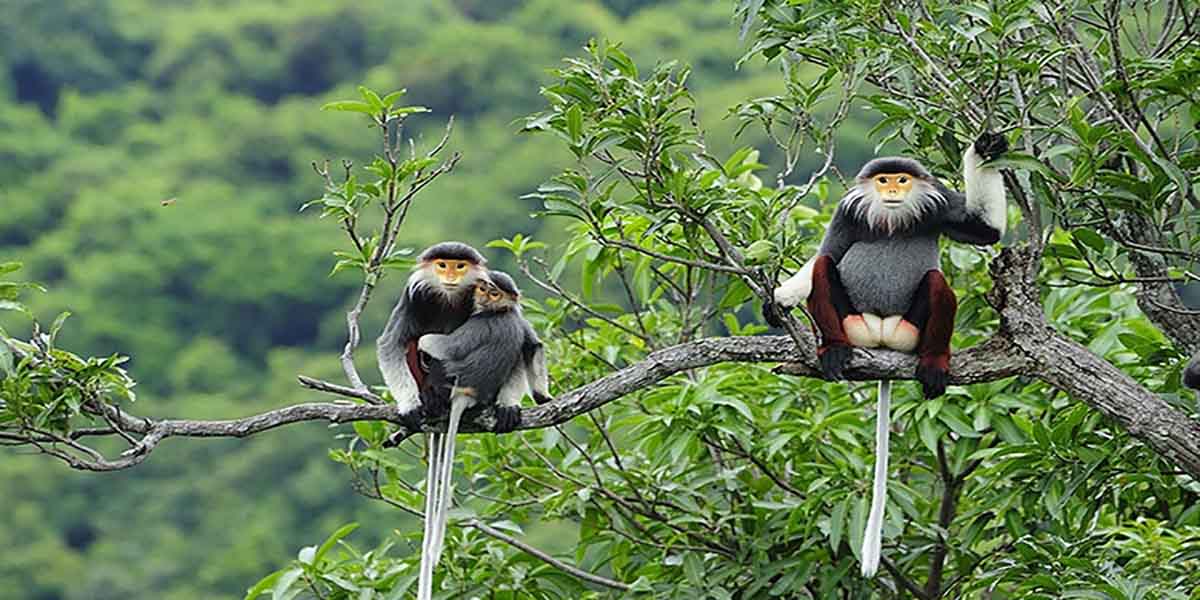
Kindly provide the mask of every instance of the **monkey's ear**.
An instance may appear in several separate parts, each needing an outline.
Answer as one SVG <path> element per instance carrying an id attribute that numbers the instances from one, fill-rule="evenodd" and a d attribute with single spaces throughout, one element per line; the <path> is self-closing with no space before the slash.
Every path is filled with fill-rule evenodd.
<path id="1" fill-rule="evenodd" d="M 1002 134 L 986 131 L 985 130 L 977 139 L 974 143 L 974 148 L 977 154 L 982 158 L 986 160 L 991 160 L 1003 154 L 1008 151 L 1009 147 L 1007 140 Z"/>

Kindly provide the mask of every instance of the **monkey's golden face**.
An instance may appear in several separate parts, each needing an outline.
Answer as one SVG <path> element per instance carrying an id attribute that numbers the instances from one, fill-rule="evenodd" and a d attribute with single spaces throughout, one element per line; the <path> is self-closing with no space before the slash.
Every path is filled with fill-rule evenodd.
<path id="1" fill-rule="evenodd" d="M 431 261 L 433 270 L 439 281 L 444 285 L 456 285 L 465 278 L 473 266 L 471 262 L 463 260 L 435 259 Z"/>
<path id="2" fill-rule="evenodd" d="M 518 305 L 519 297 L 511 294 L 489 281 L 481 280 L 476 283 L 474 294 L 476 312 L 501 312 L 510 310 Z"/>
<path id="3" fill-rule="evenodd" d="M 914 185 L 914 177 L 907 173 L 879 173 L 872 177 L 875 191 L 886 206 L 896 206 L 903 203 L 909 197 Z"/>
<path id="4" fill-rule="evenodd" d="M 485 305 L 497 303 L 503 298 L 504 294 L 496 287 L 481 281 L 475 288 L 475 295 L 476 303 L 480 305 Z"/>

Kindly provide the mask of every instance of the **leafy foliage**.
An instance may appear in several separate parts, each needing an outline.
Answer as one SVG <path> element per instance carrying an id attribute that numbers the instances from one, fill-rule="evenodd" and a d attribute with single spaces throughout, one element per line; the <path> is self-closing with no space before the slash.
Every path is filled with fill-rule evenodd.
<path id="1" fill-rule="evenodd" d="M 1046 246 L 1044 309 L 1057 327 L 1192 415 L 1198 408 L 1178 387 L 1180 351 L 1138 309 L 1129 283 L 1148 252 L 1172 282 L 1195 278 L 1196 107 L 1196 44 L 1152 41 L 1183 26 L 1174 3 L 928 2 L 918 13 L 877 2 L 744 0 L 735 7 L 700 2 L 427 2 L 396 9 L 359 4 L 94 1 L 66 10 L 31 1 L 1 6 L 0 189 L 6 211 L 0 238 L 52 291 L 24 301 L 30 283 L 0 282 L 4 326 L 71 308 L 71 327 L 0 339 L 0 433 L 37 430 L 52 448 L 90 425 L 89 401 L 131 402 L 129 369 L 142 381 L 140 406 L 179 416 L 223 417 L 296 402 L 296 372 L 334 376 L 346 309 L 360 282 L 382 286 L 362 328 L 377 332 L 410 247 L 445 238 L 489 239 L 533 286 L 525 308 L 548 344 L 554 390 L 574 389 L 668 346 L 708 335 L 759 335 L 756 294 L 811 253 L 849 171 L 876 149 L 916 154 L 953 184 L 962 147 L 984 126 L 1003 129 L 1018 150 L 1003 158 L 1022 216 L 1016 236 Z M 1018 378 L 959 389 L 931 402 L 906 385 L 896 390 L 893 485 L 885 531 L 892 576 L 866 582 L 856 575 L 871 463 L 870 387 L 780 377 L 761 365 L 719 365 L 678 375 L 568 424 L 542 431 L 463 438 L 456 509 L 439 577 L 442 597 L 856 597 L 1189 598 L 1200 585 L 1200 487 L 1097 415 L 1044 385 Z M 0 527 L 10 549 L 0 567 L 0 598 L 184 598 L 245 593 L 247 598 L 401 598 L 411 591 L 419 556 L 420 448 L 383 449 L 385 425 L 357 422 L 331 451 L 328 428 L 301 428 L 248 442 L 171 447 L 138 471 L 102 481 L 65 476 L 18 457 L 0 464 L 6 508 Z M 955 347 L 977 344 L 995 330 L 997 317 L 985 301 L 989 250 L 947 246 L 942 261 L 961 299 Z M 449 113 L 460 118 L 447 148 L 464 152 L 456 173 L 428 188 L 441 201 L 409 204 L 414 185 L 439 167 L 430 155 Z M 316 157 L 374 155 L 362 165 L 317 163 L 321 197 L 293 210 L 315 194 L 308 164 Z M 589 583 L 517 545 L 524 544 L 629 591 Z M 603 33 L 624 43 L 592 42 L 577 58 L 576 44 Z M 400 80 L 413 91 L 379 94 Z M 398 147 L 400 123 L 415 146 Z M 350 116 L 372 123 L 365 136 Z"/>

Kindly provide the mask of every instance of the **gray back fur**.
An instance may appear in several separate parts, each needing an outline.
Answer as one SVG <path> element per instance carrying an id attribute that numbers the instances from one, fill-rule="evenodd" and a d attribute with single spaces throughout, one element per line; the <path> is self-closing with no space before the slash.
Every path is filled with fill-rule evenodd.
<path id="1" fill-rule="evenodd" d="M 478 403 L 483 404 L 494 402 L 499 389 L 512 375 L 522 358 L 522 346 L 526 335 L 525 322 L 518 309 L 504 311 L 478 312 L 465 323 L 449 335 L 444 363 L 447 377 L 455 382 L 455 386 L 475 388 Z"/>

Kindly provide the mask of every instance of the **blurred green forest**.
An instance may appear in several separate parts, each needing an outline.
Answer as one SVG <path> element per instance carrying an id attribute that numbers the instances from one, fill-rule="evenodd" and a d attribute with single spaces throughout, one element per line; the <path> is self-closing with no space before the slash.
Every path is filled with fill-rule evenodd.
<path id="1" fill-rule="evenodd" d="M 408 101 L 434 109 L 407 129 L 419 144 L 436 142 L 448 115 L 456 117 L 450 146 L 464 154 L 458 168 L 423 195 L 402 235 L 413 248 L 448 237 L 477 244 L 519 232 L 553 243 L 563 235 L 528 216 L 541 203 L 521 198 L 571 159 L 550 138 L 518 135 L 519 119 L 541 107 L 538 91 L 552 69 L 594 35 L 618 40 L 642 64 L 668 58 L 691 64 L 701 118 L 718 157 L 746 144 L 769 150 L 753 129 L 736 139 L 728 109 L 739 100 L 781 92 L 778 74 L 760 65 L 734 66 L 745 47 L 731 32 L 732 6 L 707 1 L 405 0 L 398 2 L 341 2 L 193 0 L 4 0 L 0 13 L 0 259 L 25 261 L 28 275 L 51 290 L 30 300 L 43 320 L 67 309 L 74 314 L 63 343 L 88 354 L 128 353 L 147 416 L 227 418 L 315 398 L 294 383 L 297 372 L 339 380 L 336 353 L 344 339 L 344 315 L 358 284 L 354 274 L 328 275 L 341 233 L 296 208 L 322 192 L 311 161 L 367 158 L 374 149 L 357 120 L 318 112 L 331 99 L 350 96 L 359 82 L 377 89 L 409 88 Z M 0 461 L 0 599 L 44 600 L 232 597 L 344 522 L 361 520 L 360 542 L 412 524 L 352 493 L 346 471 L 327 459 L 338 431 L 310 424 L 241 441 L 169 442 L 146 465 L 131 472 L 91 476 L 39 457 L 5 453 Z M 855 164 L 872 151 L 860 121 L 845 129 L 839 162 Z M 373 340 L 402 281 L 393 275 L 362 322 Z M 377 379 L 369 347 L 359 354 L 362 372 Z M 2 324 L 15 330 L 29 325 L 9 320 Z"/>

